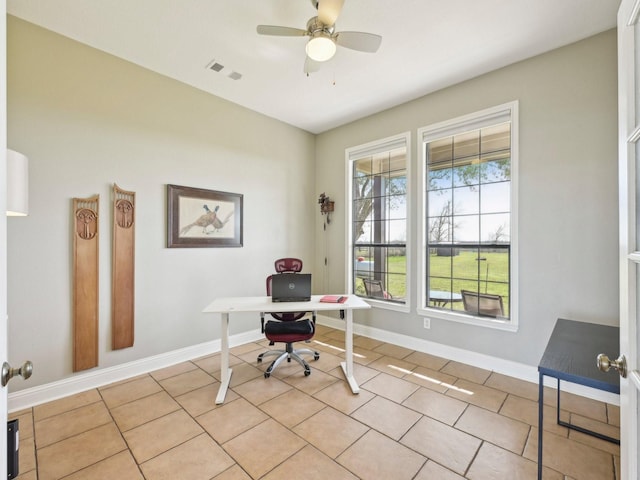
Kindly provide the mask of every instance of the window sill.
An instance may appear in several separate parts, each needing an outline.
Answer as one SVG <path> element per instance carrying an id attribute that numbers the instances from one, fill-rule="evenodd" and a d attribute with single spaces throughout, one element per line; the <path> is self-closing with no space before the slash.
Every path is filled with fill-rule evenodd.
<path id="1" fill-rule="evenodd" d="M 410 309 L 407 303 L 401 304 L 390 302 L 388 301 L 372 299 L 373 298 L 359 297 L 365 301 L 373 308 L 377 308 L 405 313 L 409 313 Z"/>
<path id="2" fill-rule="evenodd" d="M 482 318 L 462 313 L 457 313 L 431 308 L 418 308 L 417 313 L 422 316 L 450 321 L 499 330 L 513 332 L 518 332 L 518 323 L 512 318 L 508 321 L 486 318 Z"/>

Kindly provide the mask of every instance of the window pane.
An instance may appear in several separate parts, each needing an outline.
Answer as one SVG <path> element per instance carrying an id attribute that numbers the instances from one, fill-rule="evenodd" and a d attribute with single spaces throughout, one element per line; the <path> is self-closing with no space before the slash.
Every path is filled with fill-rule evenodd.
<path id="1" fill-rule="evenodd" d="M 375 175 L 380 174 L 385 174 L 389 172 L 390 164 L 390 159 L 387 153 L 375 155 L 372 159 L 372 164 L 373 168 L 371 173 Z"/>
<path id="2" fill-rule="evenodd" d="M 477 248 L 459 248 L 456 260 L 453 265 L 452 270 L 452 276 L 457 280 L 462 282 L 460 286 L 456 289 L 459 290 L 462 288 L 476 290 L 479 274 L 479 254 Z"/>
<path id="3" fill-rule="evenodd" d="M 460 215 L 477 214 L 480 210 L 480 200 L 479 189 L 476 187 L 459 187 L 454 189 L 453 193 L 454 203 L 454 215 Z"/>
<path id="4" fill-rule="evenodd" d="M 427 172 L 427 184 L 429 190 L 434 191 L 440 189 L 446 189 L 452 187 L 452 182 L 453 168 L 442 168 L 437 170 L 431 170 Z"/>
<path id="5" fill-rule="evenodd" d="M 447 215 L 443 215 L 435 217 L 429 217 L 428 222 L 428 241 L 433 244 L 444 243 L 451 243 L 453 240 L 453 216 Z"/>
<path id="6" fill-rule="evenodd" d="M 447 189 L 445 190 L 439 190 L 428 193 L 428 214 L 432 217 L 443 215 L 449 215 L 453 213 L 453 189 Z"/>
<path id="7" fill-rule="evenodd" d="M 354 178 L 353 187 L 353 199 L 370 198 L 373 193 L 372 189 L 373 185 L 372 177 L 363 175 L 359 175 Z"/>
<path id="8" fill-rule="evenodd" d="M 355 243 L 373 243 L 373 229 L 371 221 L 355 221 L 353 229 L 353 235 Z"/>
<path id="9" fill-rule="evenodd" d="M 436 170 L 445 166 L 451 166 L 453 158 L 453 137 L 447 137 L 445 138 L 433 141 L 427 144 L 427 153 L 426 157 L 430 170 Z"/>
<path id="10" fill-rule="evenodd" d="M 389 166 L 388 171 L 391 172 L 393 177 L 393 172 L 406 171 L 406 148 L 402 147 L 389 152 L 390 159 L 389 160 Z"/>
<path id="11" fill-rule="evenodd" d="M 389 219 L 406 219 L 406 197 L 403 195 L 397 195 L 389 197 L 388 214 Z"/>
<path id="12" fill-rule="evenodd" d="M 467 132 L 454 136 L 454 159 L 467 158 L 478 158 L 480 151 L 480 132 L 478 130 Z"/>
<path id="13" fill-rule="evenodd" d="M 481 208 L 480 213 L 487 213 L 510 212 L 510 182 L 501 182 L 484 185 L 483 184 L 480 190 L 480 202 Z"/>
<path id="14" fill-rule="evenodd" d="M 371 198 L 364 198 L 362 199 L 354 200 L 353 205 L 354 205 L 354 209 L 357 213 L 357 217 L 362 219 L 368 218 L 371 214 L 372 201 Z"/>
<path id="15" fill-rule="evenodd" d="M 481 216 L 481 241 L 491 243 L 504 243 L 510 241 L 510 214 L 491 214 Z"/>
<path id="16" fill-rule="evenodd" d="M 373 255 L 371 247 L 361 246 L 363 247 L 355 247 L 353 256 L 354 260 L 354 264 L 356 276 L 364 277 L 368 277 L 372 276 L 373 272 Z"/>
<path id="17" fill-rule="evenodd" d="M 371 157 L 361 159 L 354 161 L 354 176 L 370 176 L 372 173 L 372 161 Z"/>
<path id="18" fill-rule="evenodd" d="M 504 158 L 501 158 L 489 161 L 483 161 L 481 168 L 481 174 L 483 183 L 490 183 L 508 180 L 510 180 L 510 159 L 508 151 L 501 156 Z"/>
<path id="19" fill-rule="evenodd" d="M 475 163 L 458 164 L 453 170 L 453 176 L 454 174 L 453 183 L 454 186 L 477 185 L 480 183 L 480 167 L 477 162 Z"/>
<path id="20" fill-rule="evenodd" d="M 510 123 L 503 123 L 501 124 L 481 129 L 482 141 L 482 153 L 502 151 L 509 151 L 511 147 Z"/>
<path id="21" fill-rule="evenodd" d="M 406 195 L 407 191 L 406 190 L 406 175 L 403 171 L 402 175 L 396 176 L 391 177 L 389 181 L 389 193 L 393 195 Z"/>
<path id="22" fill-rule="evenodd" d="M 405 218 L 400 220 L 391 220 L 388 222 L 387 243 L 406 243 L 406 222 Z"/>
<path id="23" fill-rule="evenodd" d="M 454 243 L 477 243 L 479 238 L 480 226 L 480 219 L 479 215 L 469 215 L 467 216 L 456 216 L 452 219 L 454 223 L 453 228 L 454 233 L 453 238 Z"/>
<path id="24" fill-rule="evenodd" d="M 354 250 L 355 265 L 354 290 L 358 294 L 370 297 L 399 302 L 403 302 L 406 295 L 406 247 L 391 248 L 383 247 L 369 247 Z"/>

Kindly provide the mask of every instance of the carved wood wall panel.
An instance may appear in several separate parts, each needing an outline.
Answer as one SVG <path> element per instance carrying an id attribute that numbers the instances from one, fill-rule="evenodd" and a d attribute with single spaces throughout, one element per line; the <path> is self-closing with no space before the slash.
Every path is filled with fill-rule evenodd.
<path id="1" fill-rule="evenodd" d="M 135 299 L 134 295 L 135 279 L 135 193 L 123 190 L 114 184 L 113 191 L 114 204 L 113 217 L 112 286 L 112 349 L 120 349 L 133 346 L 134 340 L 134 315 Z"/>
<path id="2" fill-rule="evenodd" d="M 73 372 L 96 367 L 98 363 L 98 333 L 99 305 L 98 284 L 99 262 L 98 245 L 99 234 L 98 225 L 99 195 L 84 199 L 73 198 L 74 225 L 73 246 L 73 340 Z"/>

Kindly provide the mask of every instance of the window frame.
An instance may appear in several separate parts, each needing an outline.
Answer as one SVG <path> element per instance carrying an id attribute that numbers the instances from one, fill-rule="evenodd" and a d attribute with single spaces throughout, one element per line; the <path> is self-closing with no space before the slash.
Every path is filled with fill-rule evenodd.
<path id="1" fill-rule="evenodd" d="M 360 297 L 372 306 L 395 311 L 409 313 L 411 303 L 411 284 L 412 273 L 411 250 L 410 246 L 411 240 L 412 209 L 411 176 L 411 132 L 402 133 L 345 149 L 345 169 L 347 209 L 345 229 L 347 234 L 346 251 L 346 283 L 349 294 L 356 294 L 353 290 L 353 285 L 355 266 L 353 252 L 354 243 L 353 234 L 353 170 L 355 161 L 359 158 L 389 150 L 403 142 L 406 149 L 406 200 L 405 249 L 406 255 L 405 294 L 404 303 L 399 303 L 376 298 Z"/>
<path id="2" fill-rule="evenodd" d="M 417 129 L 416 141 L 418 156 L 418 213 L 417 217 L 419 246 L 417 254 L 417 267 L 418 273 L 417 284 L 418 294 L 417 313 L 422 316 L 507 331 L 517 332 L 519 325 L 518 237 L 518 214 L 519 130 L 518 101 L 516 100 Z M 510 219 L 511 223 L 510 246 L 510 282 L 509 286 L 510 300 L 510 317 L 508 321 L 466 313 L 429 307 L 426 292 L 428 284 L 427 251 L 428 242 L 427 231 L 428 203 L 426 177 L 426 153 L 425 143 L 444 137 L 496 124 L 507 114 L 511 123 L 510 198 Z"/>

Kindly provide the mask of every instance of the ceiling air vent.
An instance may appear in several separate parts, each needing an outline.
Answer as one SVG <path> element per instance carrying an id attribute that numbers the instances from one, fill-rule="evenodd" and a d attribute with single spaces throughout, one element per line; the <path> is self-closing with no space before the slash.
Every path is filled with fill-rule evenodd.
<path id="1" fill-rule="evenodd" d="M 208 66 L 209 69 L 214 71 L 216 72 L 220 72 L 224 67 L 224 66 L 214 61 Z"/>
<path id="2" fill-rule="evenodd" d="M 220 63 L 214 59 L 205 67 L 212 71 L 216 72 L 220 72 L 225 69 L 225 66 Z M 228 72 L 226 76 L 233 80 L 238 80 L 242 78 L 242 74 L 238 72 L 231 70 L 228 68 L 225 70 Z"/>

